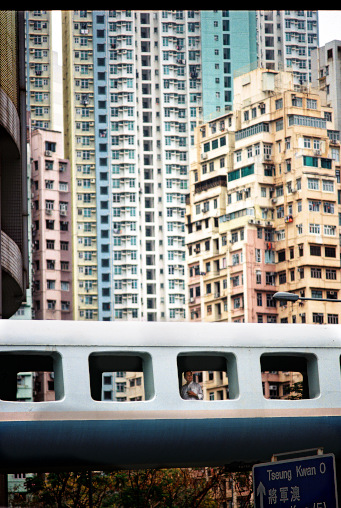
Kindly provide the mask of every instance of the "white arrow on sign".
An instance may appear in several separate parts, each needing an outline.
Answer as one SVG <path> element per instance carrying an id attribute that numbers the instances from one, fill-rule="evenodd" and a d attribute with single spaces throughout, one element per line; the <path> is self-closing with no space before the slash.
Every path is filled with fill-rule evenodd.
<path id="1" fill-rule="evenodd" d="M 263 496 L 266 492 L 266 490 L 262 482 L 260 482 L 257 489 L 257 497 L 259 494 L 260 498 L 260 508 L 263 508 Z"/>

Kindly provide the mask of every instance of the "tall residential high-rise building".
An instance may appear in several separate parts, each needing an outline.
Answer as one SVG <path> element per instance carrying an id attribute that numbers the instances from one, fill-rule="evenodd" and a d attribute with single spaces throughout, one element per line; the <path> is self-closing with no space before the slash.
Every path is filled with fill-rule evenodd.
<path id="1" fill-rule="evenodd" d="M 258 59 L 258 66 L 269 69 L 291 71 L 293 74 L 295 84 L 308 85 L 311 81 L 312 50 L 318 47 L 318 11 L 314 10 L 259 10 L 257 13 L 257 37 Z"/>
<path id="2" fill-rule="evenodd" d="M 202 116 L 206 121 L 233 108 L 233 78 L 236 72 L 247 72 L 257 67 L 257 11 L 251 10 L 202 10 L 200 14 L 201 38 L 200 42 L 202 77 Z"/>
<path id="3" fill-rule="evenodd" d="M 57 54 L 53 51 L 52 36 L 54 28 L 52 21 L 52 11 L 42 10 L 36 10 L 34 11 L 25 11 L 26 33 L 26 72 L 27 94 L 27 107 L 30 112 L 31 126 L 32 130 L 37 128 L 61 131 L 63 126 L 62 121 L 62 82 L 61 67 L 58 63 Z"/>
<path id="4" fill-rule="evenodd" d="M 74 276 L 75 319 L 136 319 L 151 320 L 184 319 L 185 283 L 184 217 L 188 175 L 188 147 L 201 103 L 200 51 L 200 16 L 198 11 L 68 11 L 63 13 L 64 78 L 64 122 L 66 155 L 71 161 L 73 186 Z"/>
<path id="5" fill-rule="evenodd" d="M 341 90 L 340 83 L 341 77 L 340 73 L 341 53 L 341 40 L 333 40 L 321 47 L 315 49 L 312 53 L 312 83 L 315 87 L 324 91 L 326 95 L 327 103 L 333 107 L 335 122 L 335 129 L 339 131 L 341 130 Z"/>

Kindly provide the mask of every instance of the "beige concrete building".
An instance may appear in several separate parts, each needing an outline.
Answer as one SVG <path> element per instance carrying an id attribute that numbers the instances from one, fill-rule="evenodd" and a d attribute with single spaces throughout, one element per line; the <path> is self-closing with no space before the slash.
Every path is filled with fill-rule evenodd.
<path id="1" fill-rule="evenodd" d="M 189 291 L 188 297 L 189 315 L 192 320 L 223 320 L 235 322 L 272 322 L 337 323 L 339 318 L 338 303 L 325 302 L 320 299 L 337 299 L 339 282 L 339 205 L 340 193 L 339 132 L 334 130 L 332 108 L 326 105 L 323 93 L 295 86 L 291 74 L 258 69 L 235 80 L 235 104 L 234 111 L 198 128 L 195 160 L 191 166 L 190 192 L 187 207 Z M 272 297 L 275 291 L 290 291 L 315 300 L 276 307 Z"/>

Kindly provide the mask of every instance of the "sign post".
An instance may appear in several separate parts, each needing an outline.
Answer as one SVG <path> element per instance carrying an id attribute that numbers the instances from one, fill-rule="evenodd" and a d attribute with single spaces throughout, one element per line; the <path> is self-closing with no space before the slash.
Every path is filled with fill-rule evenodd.
<path id="1" fill-rule="evenodd" d="M 275 462 L 264 463 L 253 466 L 254 505 L 256 508 L 338 508 L 335 468 L 335 459 L 333 454 L 313 456 Z"/>

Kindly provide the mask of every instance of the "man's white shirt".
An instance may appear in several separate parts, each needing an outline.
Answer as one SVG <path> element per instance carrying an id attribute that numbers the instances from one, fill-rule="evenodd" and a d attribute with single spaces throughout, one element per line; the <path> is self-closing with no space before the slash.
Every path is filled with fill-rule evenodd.
<path id="1" fill-rule="evenodd" d="M 193 381 L 188 384 L 185 384 L 181 389 L 181 397 L 186 400 L 197 400 L 195 397 L 188 395 L 188 391 L 192 391 L 197 394 L 199 400 L 203 400 L 203 392 L 200 384 Z"/>

